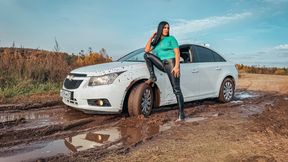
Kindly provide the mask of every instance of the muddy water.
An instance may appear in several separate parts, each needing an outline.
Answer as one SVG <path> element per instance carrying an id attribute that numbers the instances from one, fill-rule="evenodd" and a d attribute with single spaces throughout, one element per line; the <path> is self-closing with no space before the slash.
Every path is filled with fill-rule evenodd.
<path id="1" fill-rule="evenodd" d="M 11 121 L 22 120 L 24 119 L 26 122 L 25 126 L 26 128 L 32 126 L 33 126 L 33 124 L 38 127 L 48 125 L 59 123 L 63 123 L 81 119 L 91 117 L 92 115 L 85 114 L 81 112 L 72 109 L 62 108 L 64 107 L 61 107 L 57 108 L 53 108 L 49 109 L 49 108 L 44 109 L 29 111 L 12 112 L 8 112 L 0 113 L 0 123 L 3 123 Z M 23 127 L 23 125 L 19 127 Z"/>
<path id="2" fill-rule="evenodd" d="M 67 154 L 69 153 L 69 150 L 62 144 L 63 142 L 63 140 L 56 140 L 51 142 L 46 142 L 36 143 L 32 145 L 16 147 L 10 148 L 14 150 L 12 151 L 8 151 L 0 152 L 0 161 L 3 162 L 8 162 L 27 161 L 32 161 L 36 159 L 34 158 L 47 157 L 52 156 L 58 153 L 62 153 Z"/>
<path id="3" fill-rule="evenodd" d="M 31 161 L 42 158 L 54 156 L 58 154 L 63 154 L 68 155 L 72 154 L 76 152 L 82 151 L 93 148 L 109 149 L 113 149 L 123 147 L 128 147 L 132 145 L 147 139 L 164 131 L 168 130 L 174 126 L 175 126 L 175 122 L 170 121 L 162 125 L 151 124 L 133 127 L 116 126 L 99 130 L 92 130 L 88 132 L 74 136 L 69 136 L 62 139 L 55 140 L 51 141 L 32 143 L 27 145 L 16 146 L 6 149 L 0 151 L 0 161 L 10 161 Z M 201 117 L 195 117 L 193 118 L 187 118 L 185 122 L 192 122 L 205 120 L 207 118 Z"/>
<path id="4" fill-rule="evenodd" d="M 144 140 L 163 131 L 170 129 L 175 123 L 173 122 L 169 122 L 162 125 L 147 125 L 147 124 L 129 127 L 127 126 L 121 125 L 114 127 L 107 128 L 99 130 L 92 130 L 83 134 L 79 134 L 75 136 L 69 136 L 53 141 L 36 142 L 26 145 L 19 145 L 8 149 L 4 148 L 0 149 L 0 161 L 9 161 L 32 160 L 46 157 L 50 157 L 59 154 L 63 154 L 67 155 L 93 148 L 109 149 L 122 147 L 125 146 L 129 146 Z M 78 111 L 64 108 L 58 108 L 56 109 L 52 109 L 36 110 L 27 112 L 0 114 L 1 122 L 9 121 L 21 118 L 32 121 L 35 120 L 34 124 L 42 123 L 39 121 L 54 122 L 66 122 L 94 116 L 98 121 L 107 119 L 107 116 L 101 115 L 88 115 Z M 273 105 L 269 102 L 264 102 L 257 106 L 251 104 L 249 99 L 254 99 L 262 95 L 260 94 L 248 91 L 246 92 L 242 91 L 235 94 L 236 98 L 235 103 L 240 106 L 235 109 L 241 111 L 244 116 L 249 116 L 263 111 L 266 105 Z M 191 118 L 187 118 L 185 122 L 195 122 L 205 120 L 211 117 L 216 117 L 220 115 L 216 110 L 211 112 L 203 112 L 202 116 L 198 116 Z"/>
<path id="5" fill-rule="evenodd" d="M 232 101 L 231 102 L 231 103 L 240 104 L 237 108 L 241 114 L 242 117 L 248 117 L 255 114 L 259 114 L 263 112 L 267 107 L 274 107 L 274 102 L 273 100 L 261 99 L 262 96 L 263 98 L 263 94 L 249 91 L 243 91 L 239 92 L 236 92 L 235 95 L 236 100 Z M 264 101 L 256 104 L 254 104 L 250 102 L 244 102 L 248 100 L 246 99 L 252 99 L 256 101 L 260 101 L 262 100 Z"/>
<path id="6" fill-rule="evenodd" d="M 164 131 L 169 129 L 172 127 L 173 123 L 170 122 L 163 125 L 149 125 L 142 127 L 113 127 L 105 129 L 100 130 L 90 131 L 86 133 L 57 140 L 44 142 L 40 143 L 33 143 L 28 145 L 16 146 L 13 147 L 8 150 L 0 152 L 0 161 L 12 161 L 33 160 L 46 157 L 52 156 L 58 154 L 71 154 L 75 152 L 86 150 L 92 148 L 103 147 L 107 146 L 107 149 L 111 148 L 115 148 L 125 146 L 129 146 Z"/>
<path id="7" fill-rule="evenodd" d="M 259 96 L 260 95 L 252 92 L 246 91 L 242 91 L 240 92 L 235 92 L 235 98 L 238 99 L 242 100 L 243 99 L 254 98 Z"/>

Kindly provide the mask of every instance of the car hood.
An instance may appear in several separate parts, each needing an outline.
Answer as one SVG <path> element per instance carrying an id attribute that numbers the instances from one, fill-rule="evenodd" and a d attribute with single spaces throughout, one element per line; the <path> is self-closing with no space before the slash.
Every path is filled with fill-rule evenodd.
<path id="1" fill-rule="evenodd" d="M 94 65 L 86 66 L 78 68 L 70 72 L 72 73 L 83 74 L 87 74 L 87 76 L 96 76 L 103 75 L 116 72 L 127 71 L 127 70 L 132 68 L 135 66 L 142 64 L 144 64 L 144 62 L 111 62 L 107 63 L 99 64 Z"/>

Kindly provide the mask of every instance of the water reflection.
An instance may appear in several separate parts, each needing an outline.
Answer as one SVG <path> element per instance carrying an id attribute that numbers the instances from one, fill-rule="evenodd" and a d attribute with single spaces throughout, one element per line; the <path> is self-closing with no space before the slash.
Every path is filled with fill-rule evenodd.
<path id="1" fill-rule="evenodd" d="M 85 134 L 80 134 L 72 137 L 68 137 L 64 139 L 64 143 L 67 148 L 73 152 L 75 152 L 89 149 L 90 148 L 95 148 L 103 145 L 108 142 L 112 142 L 117 140 L 121 138 L 121 136 L 119 131 L 117 128 L 113 127 L 113 128 L 101 130 L 93 132 L 89 132 Z"/>
<path id="2" fill-rule="evenodd" d="M 92 131 L 74 136 L 67 137 L 63 139 L 45 142 L 41 142 L 41 148 L 37 142 L 28 145 L 16 146 L 7 150 L 2 150 L 0 153 L 0 161 L 16 161 L 35 160 L 40 158 L 53 156 L 60 153 L 63 154 L 68 154 L 93 148 L 101 147 L 109 149 L 113 147 L 115 148 L 123 146 L 129 146 L 133 144 L 157 134 L 160 132 L 170 129 L 172 127 L 172 123 L 167 123 L 163 125 L 142 125 L 138 127 L 113 127 L 105 129 L 100 130 Z"/>
<path id="3" fill-rule="evenodd" d="M 128 146 L 132 144 L 136 143 L 144 139 L 152 136 L 171 128 L 171 124 L 167 123 L 162 126 L 156 125 L 149 125 L 141 127 L 114 127 L 107 129 L 91 132 L 89 132 L 85 134 L 81 134 L 76 136 L 70 137 L 64 139 L 64 142 L 66 146 L 70 151 L 75 152 L 89 149 L 90 148 L 96 148 L 112 142 L 117 142 L 113 145 L 122 146 Z"/>
<path id="4" fill-rule="evenodd" d="M 13 150 L 9 149 L 12 151 L 8 152 L 6 150 L 6 152 L 2 150 L 3 152 L 4 153 L 0 153 L 0 161 L 7 162 L 27 161 L 36 161 L 36 159 L 48 157 L 53 156 L 59 153 L 68 154 L 69 152 L 69 150 L 63 145 L 63 141 L 61 140 L 55 140 L 55 141 L 40 143 L 35 143 L 31 145 L 21 146 L 15 146 Z M 14 151 L 14 150 L 18 150 L 19 151 Z"/>

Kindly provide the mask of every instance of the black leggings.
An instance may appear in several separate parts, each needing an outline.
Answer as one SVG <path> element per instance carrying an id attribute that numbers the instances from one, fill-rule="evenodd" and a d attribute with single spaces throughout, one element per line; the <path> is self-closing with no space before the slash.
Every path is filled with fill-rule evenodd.
<path id="1" fill-rule="evenodd" d="M 175 58 L 169 59 L 160 60 L 160 58 L 150 53 L 145 53 L 144 57 L 147 65 L 147 67 L 150 73 L 151 77 L 156 77 L 154 72 L 154 68 L 153 65 L 163 72 L 167 73 L 168 76 L 175 95 L 179 106 L 179 118 L 183 119 L 185 118 L 184 111 L 184 101 L 182 93 L 180 86 L 180 77 L 175 77 L 171 72 L 175 65 Z"/>
<path id="2" fill-rule="evenodd" d="M 163 72 L 167 73 L 168 76 L 173 89 L 174 94 L 182 94 L 180 86 L 180 77 L 175 77 L 171 72 L 175 65 L 175 58 L 169 59 L 164 59 L 163 61 L 158 57 L 153 54 L 149 53 L 145 53 L 144 57 L 146 61 L 147 67 L 150 73 L 150 71 L 153 73 L 154 73 L 154 70 L 153 65 L 157 67 L 157 68 Z M 157 76 L 152 76 L 155 77 Z M 153 75 L 155 74 L 151 74 Z"/>

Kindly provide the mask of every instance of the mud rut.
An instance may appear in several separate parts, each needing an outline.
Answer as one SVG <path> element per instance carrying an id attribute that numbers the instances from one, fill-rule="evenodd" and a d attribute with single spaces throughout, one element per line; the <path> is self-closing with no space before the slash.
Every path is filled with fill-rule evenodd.
<path id="1" fill-rule="evenodd" d="M 173 105 L 159 108 L 155 110 L 149 118 L 144 118 L 143 116 L 133 117 L 128 117 L 127 114 L 115 115 L 90 115 L 68 108 L 58 101 L 29 104 L 7 105 L 0 105 L 0 161 L 32 161 L 38 159 L 46 161 L 62 160 L 67 161 L 72 157 L 83 156 L 88 156 L 92 159 L 97 160 L 110 152 L 125 153 L 130 149 L 156 136 L 162 132 L 177 126 L 175 122 L 177 115 L 177 106 Z M 278 96 L 276 95 L 244 90 L 238 90 L 232 102 L 223 104 L 211 99 L 187 103 L 185 105 L 185 112 L 188 117 L 187 122 L 192 122 L 196 124 L 202 120 L 214 117 L 221 116 L 223 112 L 227 113 L 235 111 L 240 112 L 243 117 L 248 117 L 252 115 L 260 113 L 274 104 L 275 100 Z"/>

